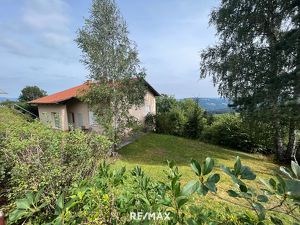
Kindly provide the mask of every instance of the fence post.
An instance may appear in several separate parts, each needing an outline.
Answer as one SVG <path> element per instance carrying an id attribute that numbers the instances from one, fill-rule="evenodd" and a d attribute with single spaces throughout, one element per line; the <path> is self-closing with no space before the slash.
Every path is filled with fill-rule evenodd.
<path id="1" fill-rule="evenodd" d="M 1 210 L 0 212 L 0 225 L 5 225 L 5 219 L 4 214 Z"/>

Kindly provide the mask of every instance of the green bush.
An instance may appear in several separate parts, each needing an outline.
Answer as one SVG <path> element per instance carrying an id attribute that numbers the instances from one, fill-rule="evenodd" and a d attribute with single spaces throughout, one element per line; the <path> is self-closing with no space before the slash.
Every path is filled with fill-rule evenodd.
<path id="1" fill-rule="evenodd" d="M 184 130 L 184 126 L 186 122 L 186 118 L 183 112 L 179 109 L 173 108 L 175 109 L 171 109 L 171 111 L 159 114 L 156 117 L 156 131 L 159 133 L 174 135 L 179 136 L 183 136 Z"/>
<path id="2" fill-rule="evenodd" d="M 46 194 L 43 199 L 51 202 L 58 194 L 72 183 L 93 175 L 99 165 L 99 161 L 103 158 L 111 144 L 106 138 L 92 133 L 85 133 L 79 130 L 68 132 L 57 131 L 45 126 L 38 121 L 29 122 L 22 116 L 17 114 L 10 109 L 0 108 L 0 162 L 4 162 L 0 165 L 1 182 L 0 186 L 4 186 L 9 191 L 8 198 L 10 202 L 30 191 L 36 191 L 46 186 L 45 192 Z"/>
<path id="3" fill-rule="evenodd" d="M 193 179 L 183 185 L 178 167 L 172 162 L 168 161 L 168 168 L 165 172 L 166 176 L 164 181 L 157 181 L 149 178 L 138 165 L 129 173 L 125 173 L 125 167 L 114 171 L 104 161 L 99 167 L 98 172 L 93 179 L 83 180 L 74 184 L 56 199 L 55 208 L 47 209 L 47 205 L 41 199 L 43 191 L 27 193 L 24 197 L 16 201 L 16 206 L 9 216 L 9 224 L 121 224 L 160 224 L 164 225 L 186 224 L 190 225 L 203 224 L 226 224 L 233 225 L 246 224 L 250 225 L 271 224 L 290 224 L 300 222 L 300 213 L 299 209 L 300 194 L 297 188 L 300 184 L 300 166 L 294 161 L 291 165 L 292 170 L 282 167 L 280 169 L 284 175 L 277 174 L 276 177 L 261 181 L 262 188 L 257 188 L 256 175 L 250 168 L 242 164 L 238 156 L 232 168 L 222 166 L 216 170 L 214 160 L 210 158 L 201 163 L 192 159 L 190 166 L 194 173 Z M 220 213 L 214 209 L 214 204 L 210 210 L 202 206 L 202 200 L 211 196 L 227 201 L 228 205 L 223 205 L 224 210 Z M 133 220 L 130 215 L 137 212 L 146 213 L 158 213 L 162 215 L 159 220 L 144 218 Z M 222 176 L 229 176 L 232 181 L 232 186 L 227 188 L 223 194 L 219 194 L 218 184 Z M 229 207 L 229 203 L 244 210 L 237 213 Z"/>
<path id="4" fill-rule="evenodd" d="M 220 145 L 226 146 L 248 152 L 257 152 L 267 154 L 273 153 L 272 149 L 273 143 L 273 132 L 272 125 L 268 123 L 254 123 L 248 118 L 244 118 L 237 114 L 229 113 L 217 115 L 212 115 L 202 110 L 197 103 L 192 99 L 188 99 L 177 101 L 174 97 L 163 95 L 158 98 L 157 109 L 157 114 L 155 118 L 156 132 L 160 133 L 173 135 L 202 140 L 202 141 Z"/>
<path id="5" fill-rule="evenodd" d="M 158 99 L 159 104 L 157 106 L 156 127 L 156 131 L 159 133 L 169 134 L 173 135 L 186 137 L 196 139 L 200 137 L 206 122 L 205 116 L 203 111 L 194 100 L 190 99 L 186 99 L 181 101 L 177 101 L 172 97 L 167 96 L 163 96 Z"/>
<path id="6" fill-rule="evenodd" d="M 203 140 L 212 143 L 216 144 L 230 147 L 246 151 L 252 151 L 254 148 L 254 144 L 252 139 L 249 134 L 248 130 L 245 127 L 242 120 L 238 115 L 232 114 L 224 114 L 215 116 L 214 122 L 209 126 L 207 126 L 203 133 Z"/>
<path id="7" fill-rule="evenodd" d="M 248 152 L 257 152 L 267 154 L 273 153 L 270 147 L 270 139 L 272 130 L 265 124 L 258 124 L 254 126 L 249 122 L 245 121 L 240 115 L 236 114 L 226 114 L 214 115 L 214 118 L 211 124 L 206 126 L 203 132 L 202 139 L 204 141 L 237 149 Z"/>
<path id="8" fill-rule="evenodd" d="M 144 127 L 146 132 L 153 131 L 157 130 L 156 129 L 156 116 L 154 114 L 150 113 L 148 113 L 145 118 L 145 127 Z"/>
<path id="9" fill-rule="evenodd" d="M 201 136 L 203 131 L 206 124 L 206 120 L 204 116 L 204 114 L 200 107 L 197 105 L 193 105 L 191 109 L 188 110 L 186 114 L 187 120 L 184 126 L 184 136 L 190 138 L 195 139 L 199 139 Z"/>

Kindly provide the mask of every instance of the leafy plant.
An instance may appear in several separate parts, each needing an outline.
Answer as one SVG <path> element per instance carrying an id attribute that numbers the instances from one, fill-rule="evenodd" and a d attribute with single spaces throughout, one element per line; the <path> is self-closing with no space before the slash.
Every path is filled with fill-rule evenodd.
<path id="1" fill-rule="evenodd" d="M 254 182 L 257 176 L 250 168 L 242 164 L 241 159 L 237 157 L 232 168 L 222 165 L 220 167 L 223 174 L 230 177 L 233 183 L 232 187 L 226 189 L 227 197 L 219 195 L 218 185 L 222 174 L 215 172 L 216 167 L 213 159 L 208 157 L 204 162 L 200 163 L 192 158 L 190 165 L 196 178 L 182 186 L 182 175 L 173 161 L 167 161 L 168 168 L 165 172 L 166 178 L 162 181 L 153 180 L 145 174 L 141 167 L 137 166 L 127 174 L 125 168 L 114 169 L 105 161 L 101 162 L 93 179 L 86 179 L 74 183 L 65 191 L 56 198 L 55 207 L 45 207 L 40 198 L 42 191 L 36 194 L 27 194 L 25 199 L 17 200 L 16 207 L 10 214 L 11 224 L 16 224 L 20 221 L 36 224 L 115 224 L 160 224 L 164 225 L 177 224 L 187 224 L 191 225 L 200 224 L 247 224 L 252 225 L 269 223 L 278 224 L 285 224 L 283 217 L 291 217 L 290 221 L 299 222 L 300 209 L 299 205 L 299 166 L 296 162 L 292 162 L 291 169 L 281 167 L 284 177 L 279 174 L 267 180 L 262 180 L 264 186 L 258 188 Z M 214 203 L 210 209 L 200 203 L 204 197 L 208 198 L 212 195 L 227 203 L 221 212 L 214 209 Z M 134 221 L 130 216 L 132 212 L 137 213 L 158 213 L 169 216 L 167 220 L 152 220 L 146 217 Z M 233 210 L 237 207 L 246 209 L 245 211 Z M 229 199 L 239 199 L 233 202 Z M 29 199 L 37 199 L 33 201 Z"/>
<path id="2" fill-rule="evenodd" d="M 31 219 L 46 206 L 50 203 L 48 202 L 42 202 L 42 195 L 44 190 L 42 188 L 39 192 L 35 193 L 30 192 L 26 193 L 25 198 L 21 199 L 18 199 L 15 204 L 16 204 L 16 209 L 10 213 L 9 217 L 9 221 L 12 223 L 16 222 L 22 219 Z"/>
<path id="3" fill-rule="evenodd" d="M 186 195 L 192 194 L 196 192 L 201 195 L 206 196 L 209 191 L 213 192 L 217 192 L 216 182 L 217 183 L 218 183 L 220 179 L 220 175 L 218 173 L 210 174 L 212 171 L 214 167 L 214 160 L 208 157 L 201 166 L 198 161 L 192 159 L 191 164 L 191 166 L 198 178 L 197 180 L 193 180 L 187 183 L 183 189 L 183 193 Z"/>

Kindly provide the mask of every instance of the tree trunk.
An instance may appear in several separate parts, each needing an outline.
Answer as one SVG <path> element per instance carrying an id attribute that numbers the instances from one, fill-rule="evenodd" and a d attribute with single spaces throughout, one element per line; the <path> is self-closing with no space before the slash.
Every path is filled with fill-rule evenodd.
<path id="1" fill-rule="evenodd" d="M 287 150 L 286 157 L 286 161 L 294 160 L 294 156 L 296 155 L 296 146 L 297 142 L 295 122 L 292 118 L 290 121 L 289 129 Z"/>
<path id="2" fill-rule="evenodd" d="M 283 142 L 281 129 L 280 122 L 278 121 L 276 121 L 275 126 L 275 142 L 276 152 L 277 160 L 281 162 L 284 162 L 285 160 L 285 153 L 284 146 Z"/>

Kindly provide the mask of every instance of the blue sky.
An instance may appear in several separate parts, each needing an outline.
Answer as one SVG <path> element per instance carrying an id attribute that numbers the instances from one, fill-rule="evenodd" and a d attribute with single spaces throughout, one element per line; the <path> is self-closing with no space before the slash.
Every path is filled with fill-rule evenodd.
<path id="1" fill-rule="evenodd" d="M 47 91 L 49 94 L 75 86 L 84 82 L 87 78 L 88 72 L 79 61 L 81 53 L 74 41 L 77 30 L 84 24 L 84 17 L 88 17 L 91 0 L 0 0 L 0 89 L 7 91 L 10 97 L 17 97 L 24 86 L 29 85 L 36 85 Z M 213 85 L 210 78 L 203 80 L 199 80 L 199 65 L 200 61 L 199 52 L 216 41 L 215 31 L 208 23 L 208 16 L 213 7 L 217 6 L 217 0 L 125 0 L 117 0 L 118 5 L 128 25 L 131 39 L 137 43 L 142 64 L 147 69 L 147 79 L 159 92 L 174 95 L 178 98 L 189 97 L 218 97 L 217 90 Z"/>

